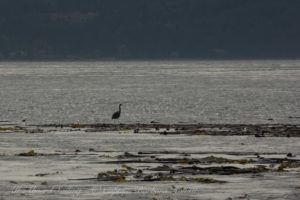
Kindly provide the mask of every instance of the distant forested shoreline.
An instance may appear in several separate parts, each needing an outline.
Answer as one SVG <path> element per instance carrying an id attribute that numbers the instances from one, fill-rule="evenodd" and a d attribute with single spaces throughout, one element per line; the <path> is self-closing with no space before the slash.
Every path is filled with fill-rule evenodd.
<path id="1" fill-rule="evenodd" d="M 0 0 L 0 59 L 149 59 L 207 59 L 230 58 L 300 58 L 300 0 L 294 0 Z"/>

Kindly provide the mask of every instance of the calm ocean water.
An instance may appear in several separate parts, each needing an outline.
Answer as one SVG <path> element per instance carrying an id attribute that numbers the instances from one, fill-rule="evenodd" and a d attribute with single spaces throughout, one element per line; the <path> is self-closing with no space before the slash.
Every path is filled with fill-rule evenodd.
<path id="1" fill-rule="evenodd" d="M 300 119 L 292 119 L 288 116 L 300 117 L 300 60 L 267 60 L 263 61 L 251 60 L 242 60 L 240 61 L 160 61 L 84 62 L 0 62 L 0 120 L 18 121 L 26 118 L 29 123 L 94 123 L 111 122 L 111 114 L 118 109 L 118 103 L 124 104 L 120 121 L 126 123 L 139 121 L 147 123 L 154 121 L 169 123 L 187 122 L 192 123 L 300 123 Z M 274 120 L 266 120 L 270 118 Z"/>

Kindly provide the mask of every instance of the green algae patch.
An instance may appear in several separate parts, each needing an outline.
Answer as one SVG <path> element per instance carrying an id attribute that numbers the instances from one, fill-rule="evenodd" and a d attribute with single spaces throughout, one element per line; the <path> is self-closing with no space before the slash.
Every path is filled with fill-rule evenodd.
<path id="1" fill-rule="evenodd" d="M 119 177 L 114 180 L 112 181 L 115 182 L 122 182 L 126 181 L 126 178 L 124 177 Z"/>
<path id="2" fill-rule="evenodd" d="M 31 150 L 26 153 L 23 153 L 15 154 L 15 156 L 36 156 L 37 155 L 34 150 Z"/>
<path id="3" fill-rule="evenodd" d="M 186 159 L 181 159 L 183 160 L 179 160 L 179 163 L 183 164 L 188 162 L 188 160 Z"/>
<path id="4" fill-rule="evenodd" d="M 0 131 L 11 133 L 9 132 L 18 132 L 23 131 L 23 129 L 18 127 L 0 127 Z"/>
<path id="5" fill-rule="evenodd" d="M 70 127 L 73 128 L 85 128 L 85 125 L 83 124 L 71 124 Z"/>
<path id="6" fill-rule="evenodd" d="M 214 183 L 219 183 L 221 182 L 214 179 L 208 178 L 193 178 L 190 180 L 203 183 L 209 183 L 207 184 Z"/>
<path id="7" fill-rule="evenodd" d="M 285 161 L 287 162 L 283 162 L 279 165 L 278 170 L 284 170 L 286 168 L 296 168 L 300 167 L 300 162 L 293 162 Z"/>
<path id="8" fill-rule="evenodd" d="M 31 151 L 20 153 L 14 155 L 17 156 L 57 156 L 61 154 L 55 153 L 47 153 L 49 154 L 41 153 L 37 153 L 33 150 L 29 150 Z"/>
<path id="9" fill-rule="evenodd" d="M 48 185 L 48 182 L 41 182 L 41 185 Z"/>
<path id="10" fill-rule="evenodd" d="M 129 168 L 129 166 L 125 164 L 124 164 L 120 167 L 125 168 Z"/>
<path id="11" fill-rule="evenodd" d="M 199 136 L 208 135 L 207 133 L 203 132 L 199 132 L 195 134 Z"/>
<path id="12" fill-rule="evenodd" d="M 167 172 L 157 172 L 159 173 L 154 172 L 150 169 L 147 169 L 147 173 L 143 173 L 143 169 L 133 170 L 127 170 L 131 168 L 130 167 L 126 165 L 121 166 L 126 169 L 116 169 L 112 171 L 101 172 L 99 173 L 98 174 L 96 179 L 100 181 L 110 181 L 114 182 L 133 181 L 143 181 L 147 182 L 158 181 L 165 181 L 170 182 L 177 181 L 192 182 L 207 183 L 205 184 L 216 183 L 226 183 L 226 181 L 218 180 L 210 178 L 194 178 L 192 173 L 187 173 L 186 176 L 179 176 L 175 174 L 171 174 Z"/>

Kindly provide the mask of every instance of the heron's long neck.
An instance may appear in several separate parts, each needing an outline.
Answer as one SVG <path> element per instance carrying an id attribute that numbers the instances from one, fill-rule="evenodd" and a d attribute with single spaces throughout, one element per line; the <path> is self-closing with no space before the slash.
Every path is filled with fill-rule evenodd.
<path id="1" fill-rule="evenodd" d="M 119 104 L 119 111 L 121 114 L 121 106 Z"/>

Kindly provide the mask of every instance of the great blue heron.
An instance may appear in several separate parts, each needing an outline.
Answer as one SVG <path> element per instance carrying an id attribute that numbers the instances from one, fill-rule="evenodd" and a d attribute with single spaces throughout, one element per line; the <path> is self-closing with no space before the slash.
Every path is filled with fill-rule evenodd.
<path id="1" fill-rule="evenodd" d="M 122 104 L 119 104 L 119 111 L 116 111 L 114 114 L 113 112 L 112 119 L 119 119 L 119 118 L 121 114 L 121 108 Z"/>

